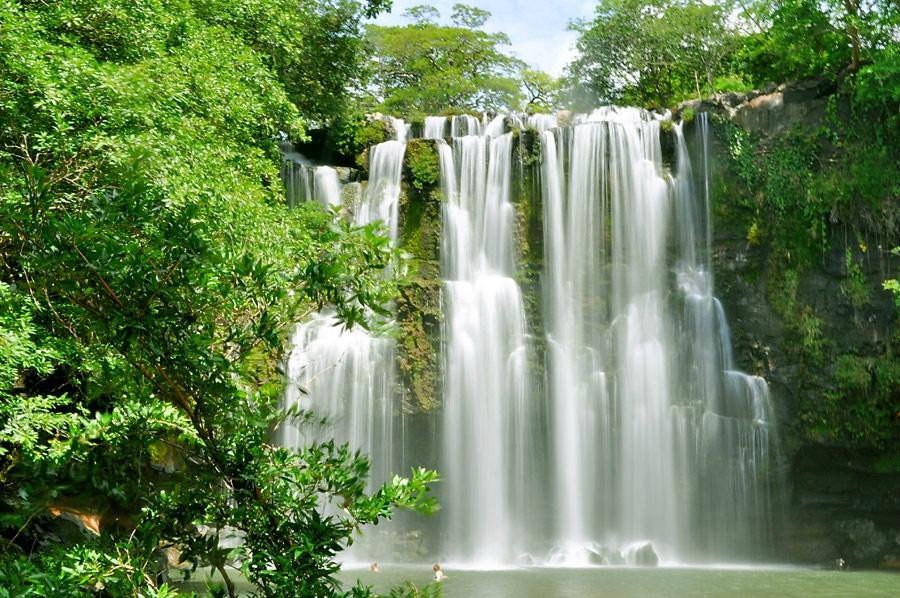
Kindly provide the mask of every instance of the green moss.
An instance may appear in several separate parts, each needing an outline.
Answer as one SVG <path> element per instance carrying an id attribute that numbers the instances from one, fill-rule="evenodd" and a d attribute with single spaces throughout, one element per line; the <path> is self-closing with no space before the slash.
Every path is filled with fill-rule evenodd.
<path id="1" fill-rule="evenodd" d="M 734 180 L 727 196 L 729 210 L 748 209 L 754 214 L 760 240 L 766 239 L 771 248 L 789 258 L 795 267 L 813 264 L 823 256 L 828 246 L 828 230 L 831 223 L 840 222 L 857 232 L 857 237 L 864 237 L 861 231 L 866 230 L 883 238 L 897 238 L 900 220 L 900 158 L 895 148 L 874 139 L 825 127 L 813 130 L 798 128 L 767 138 L 754 135 L 726 120 L 720 128 L 730 159 L 728 168 Z"/>
<path id="2" fill-rule="evenodd" d="M 436 147 L 433 140 L 415 139 L 410 141 L 407 145 L 404 163 L 410 184 L 418 191 L 423 191 L 436 185 L 440 177 L 440 165 Z"/>
<path id="3" fill-rule="evenodd" d="M 660 121 L 660 130 L 665 133 L 671 133 L 674 129 L 674 122 L 670 119 L 667 119 Z"/>
<path id="4" fill-rule="evenodd" d="M 861 265 L 853 259 L 853 253 L 848 246 L 845 255 L 845 266 L 847 275 L 841 286 L 842 293 L 847 297 L 854 308 L 859 309 L 869 302 L 870 293 L 866 281 Z"/>
<path id="5" fill-rule="evenodd" d="M 681 113 L 681 118 L 684 123 L 689 123 L 693 121 L 695 117 L 695 110 L 690 107 L 686 107 Z"/>
<path id="6" fill-rule="evenodd" d="M 397 360 L 400 379 L 404 392 L 404 411 L 408 413 L 429 412 L 440 406 L 440 333 L 442 318 L 440 307 L 441 282 L 440 275 L 441 203 L 443 199 L 440 190 L 436 187 L 437 179 L 432 182 L 415 179 L 409 171 L 407 179 L 399 200 L 399 246 L 406 255 L 410 273 L 408 280 L 400 286 L 400 296 L 397 302 L 397 317 L 398 329 Z M 411 180 L 418 180 L 423 183 L 419 188 Z M 433 153 L 433 146 L 420 145 Z"/>
<path id="7" fill-rule="evenodd" d="M 517 281 L 522 289 L 526 320 L 529 334 L 532 340 L 528 354 L 528 369 L 531 375 L 531 384 L 538 385 L 543 382 L 545 342 L 541 304 L 541 275 L 543 271 L 543 223 L 541 177 L 542 147 L 540 133 L 532 128 L 513 131 L 513 182 L 512 198 L 517 212 L 517 225 L 515 237 L 519 265 L 516 275 Z"/>
<path id="8" fill-rule="evenodd" d="M 878 458 L 872 463 L 872 471 L 876 473 L 887 474 L 896 473 L 900 473 L 900 451 L 885 455 Z"/>
<path id="9" fill-rule="evenodd" d="M 404 411 L 410 413 L 434 411 L 440 404 L 440 327 L 441 319 L 440 302 L 441 284 L 439 280 L 421 278 L 401 287 L 397 308 L 397 316 L 400 329 L 398 341 L 398 368 L 405 392 Z"/>
<path id="10" fill-rule="evenodd" d="M 819 431 L 823 432 L 827 439 L 855 447 L 885 448 L 900 443 L 900 362 L 888 354 L 876 357 L 862 357 L 845 353 L 836 358 L 834 368 L 835 386 L 826 393 L 824 409 L 815 414 Z"/>
<path id="11" fill-rule="evenodd" d="M 798 270 L 790 268 L 781 272 L 770 264 L 768 292 L 769 300 L 776 311 L 783 319 L 796 349 L 801 362 L 807 362 L 818 365 L 823 360 L 826 341 L 823 336 L 822 321 L 815 313 L 811 306 L 802 303 L 797 299 L 800 279 Z"/>

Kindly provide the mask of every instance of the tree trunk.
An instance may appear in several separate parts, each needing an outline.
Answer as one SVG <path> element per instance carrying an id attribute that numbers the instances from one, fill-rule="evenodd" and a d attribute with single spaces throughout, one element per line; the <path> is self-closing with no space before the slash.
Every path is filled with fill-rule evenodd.
<path id="1" fill-rule="evenodd" d="M 860 0 L 842 0 L 848 15 L 847 32 L 851 42 L 851 56 L 850 73 L 854 74 L 859 70 L 860 64 L 860 48 L 859 33 L 856 22 L 858 17 Z"/>

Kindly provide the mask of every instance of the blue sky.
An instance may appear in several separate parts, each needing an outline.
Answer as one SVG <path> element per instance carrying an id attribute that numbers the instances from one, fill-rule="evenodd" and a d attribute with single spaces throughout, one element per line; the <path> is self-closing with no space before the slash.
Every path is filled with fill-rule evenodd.
<path id="1" fill-rule="evenodd" d="M 567 30 L 568 21 L 577 18 L 588 18 L 593 15 L 594 0 L 558 0 L 554 1 L 526 0 L 471 0 L 465 3 L 490 11 L 492 15 L 485 25 L 485 29 L 492 32 L 503 31 L 509 36 L 511 43 L 510 52 L 531 65 L 554 75 L 560 75 L 574 53 L 575 35 Z M 440 11 L 442 22 L 449 21 L 453 5 L 461 0 L 394 0 L 391 13 L 379 16 L 374 23 L 385 25 L 406 24 L 410 22 L 401 15 L 409 7 L 422 4 L 432 5 Z"/>

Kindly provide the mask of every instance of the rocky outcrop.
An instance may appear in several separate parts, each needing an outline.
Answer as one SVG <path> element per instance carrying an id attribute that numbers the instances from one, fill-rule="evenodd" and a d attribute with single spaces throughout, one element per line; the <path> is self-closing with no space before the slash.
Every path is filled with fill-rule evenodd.
<path id="1" fill-rule="evenodd" d="M 744 93 L 729 93 L 719 94 L 709 99 L 688 101 L 680 105 L 675 111 L 675 116 L 679 118 L 687 113 L 711 112 L 725 115 L 732 122 L 751 132 L 767 135 L 776 135 L 797 126 L 814 127 L 822 123 L 827 115 L 829 97 L 834 91 L 834 84 L 826 80 L 814 79 L 771 87 Z"/>
<path id="2" fill-rule="evenodd" d="M 629 558 L 630 564 L 645 567 L 653 567 L 657 566 L 659 562 L 659 558 L 654 549 L 652 544 L 647 542 L 635 547 L 629 551 Z"/>
<path id="3" fill-rule="evenodd" d="M 439 167 L 434 141 L 413 140 L 408 145 L 404 163 L 403 189 L 399 202 L 399 246 L 410 258 L 407 262 L 410 271 L 401 286 L 396 308 L 398 331 L 397 357 L 404 413 L 430 412 L 439 407 L 441 394 L 440 350 L 442 317 L 441 307 L 440 244 L 442 228 L 441 202 L 443 198 L 438 187 Z"/>
<path id="4" fill-rule="evenodd" d="M 764 377 L 769 383 L 786 459 L 786 522 L 780 533 L 781 557 L 787 561 L 827 565 L 841 558 L 850 567 L 892 566 L 900 549 L 896 539 L 900 516 L 900 416 L 879 426 L 894 426 L 895 440 L 834 433 L 836 414 L 850 408 L 843 404 L 852 399 L 854 409 L 867 409 L 877 393 L 893 393 L 895 407 L 900 410 L 900 388 L 883 388 L 897 369 L 896 344 L 898 312 L 890 294 L 882 288 L 882 281 L 900 271 L 900 259 L 889 250 L 900 242 L 859 226 L 853 228 L 832 214 L 819 252 L 805 267 L 788 266 L 770 242 L 756 237 L 756 227 L 775 226 L 747 207 L 754 204 L 736 171 L 720 125 L 713 124 L 711 143 L 715 286 L 730 323 L 737 367 Z M 764 145 L 791 131 L 813 129 L 825 123 L 831 87 L 816 81 L 746 94 L 732 94 L 684 105 L 681 110 L 707 111 L 754 134 Z M 689 142 L 696 143 L 694 127 L 687 127 Z M 857 413 L 860 420 L 877 417 L 875 413 Z"/>

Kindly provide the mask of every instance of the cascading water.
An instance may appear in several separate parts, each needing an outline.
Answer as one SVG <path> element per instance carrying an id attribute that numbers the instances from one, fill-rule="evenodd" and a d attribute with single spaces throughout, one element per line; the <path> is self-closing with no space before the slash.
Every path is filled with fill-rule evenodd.
<path id="1" fill-rule="evenodd" d="M 666 174 L 662 162 L 659 121 L 632 109 L 603 109 L 581 118 L 574 129 L 551 129 L 542 134 L 544 196 L 546 319 L 549 362 L 548 373 L 554 457 L 557 559 L 567 563 L 604 558 L 597 545 L 622 547 L 649 540 L 664 559 L 699 559 L 724 549 L 733 553 L 748 539 L 761 514 L 770 512 L 763 472 L 770 468 L 769 409 L 765 381 L 733 371 L 724 312 L 712 293 L 705 114 L 698 120 L 704 160 L 704 195 L 698 201 L 681 125 L 675 125 L 677 173 L 674 179 Z M 683 310 L 673 307 L 672 291 L 681 296 Z"/>
<path id="2" fill-rule="evenodd" d="M 515 525 L 516 473 L 523 448 L 510 439 L 510 432 L 526 417 L 525 322 L 521 291 L 514 280 L 512 234 L 515 212 L 509 200 L 512 138 L 508 133 L 493 139 L 487 136 L 467 135 L 453 139 L 453 162 L 445 149 L 442 153 L 444 188 L 452 194 L 444 201 L 444 240 L 442 258 L 445 282 L 446 334 L 443 459 L 446 478 L 445 506 L 447 516 L 445 552 L 451 560 L 495 564 L 510 561 Z"/>
<path id="3" fill-rule="evenodd" d="M 315 166 L 302 155 L 283 146 L 282 151 L 283 158 L 281 169 L 281 177 L 285 186 L 288 205 L 295 206 L 301 202 L 312 201 L 317 201 L 328 208 L 335 207 L 341 204 L 341 185 L 337 171 L 329 166 Z"/>
<path id="4" fill-rule="evenodd" d="M 447 121 L 447 117 L 439 116 L 429 116 L 425 118 L 424 125 L 423 138 L 428 139 L 443 139 L 445 135 Z"/>
<path id="5" fill-rule="evenodd" d="M 414 449 L 403 446 L 406 430 L 398 413 L 392 342 L 361 332 L 339 332 L 327 312 L 298 327 L 289 363 L 289 377 L 309 392 L 310 406 L 333 420 L 332 435 L 372 454 L 376 482 L 398 464 L 437 467 L 444 480 L 438 489 L 443 507 L 429 554 L 443 560 L 485 567 L 537 560 L 557 564 L 619 563 L 636 557 L 647 541 L 665 562 L 746 557 L 770 541 L 775 437 L 765 380 L 735 371 L 725 315 L 713 292 L 708 174 L 708 124 L 700 114 L 695 129 L 703 162 L 698 175 L 693 171 L 682 124 L 673 126 L 674 173 L 664 165 L 659 118 L 641 110 L 606 108 L 572 118 L 573 126 L 558 126 L 555 117 L 426 117 L 422 134 L 436 146 L 441 171 L 443 312 L 442 407 L 432 433 L 440 454 L 432 461 L 417 461 Z M 531 361 L 538 339 L 529 336 L 517 248 L 522 222 L 514 190 L 525 165 L 515 160 L 522 140 L 506 130 L 527 126 L 541 147 L 536 173 L 543 229 L 543 270 L 537 302 L 546 342 L 544 383 L 535 379 Z M 382 220 L 397 243 L 402 166 L 409 126 L 391 119 L 397 138 L 371 149 L 369 183 L 351 211 L 357 224 Z M 295 389 L 288 392 L 287 401 L 304 400 Z M 303 440 L 285 435 L 288 445 Z"/>
<path id="6" fill-rule="evenodd" d="M 332 312 L 327 310 L 317 314 L 307 322 L 298 325 L 292 337 L 286 370 L 289 383 L 285 396 L 285 407 L 291 407 L 297 404 L 326 419 L 325 429 L 300 430 L 288 424 L 281 432 L 281 442 L 287 446 L 298 446 L 313 440 L 332 438 L 370 455 L 372 460 L 370 487 L 374 487 L 389 478 L 394 468 L 399 426 L 395 426 L 394 387 L 394 348 L 391 340 L 360 329 L 347 330 L 340 326 Z M 371 168 L 370 181 L 353 210 L 353 223 L 359 226 L 380 220 L 384 223 L 393 242 L 397 238 L 397 205 L 401 189 L 400 182 L 405 145 L 404 141 L 395 138 L 371 148 L 370 160 Z M 393 124 L 398 137 L 406 134 L 405 124 L 398 120 Z"/>

